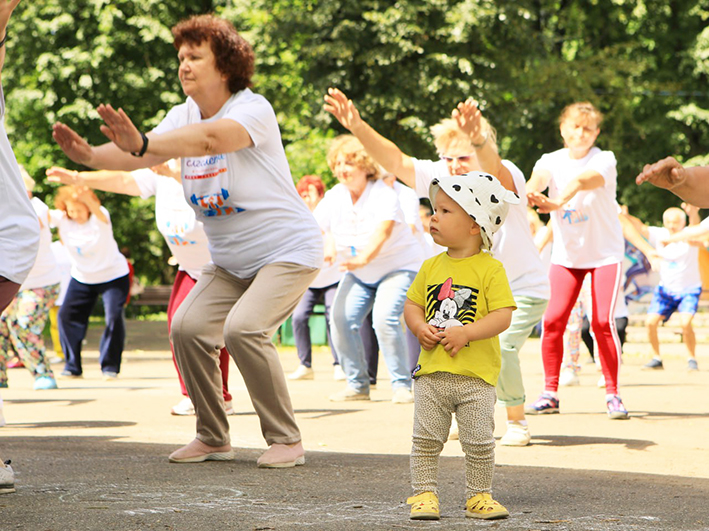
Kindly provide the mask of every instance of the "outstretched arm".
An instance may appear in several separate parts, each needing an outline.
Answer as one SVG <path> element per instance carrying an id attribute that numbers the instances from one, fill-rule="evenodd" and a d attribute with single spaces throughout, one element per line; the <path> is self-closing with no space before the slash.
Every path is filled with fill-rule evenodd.
<path id="1" fill-rule="evenodd" d="M 108 192 L 124 194 L 134 196 L 141 196 L 141 191 L 133 175 L 129 172 L 110 170 L 105 170 L 84 172 L 80 172 L 55 166 L 47 170 L 46 173 L 49 182 L 56 182 L 68 185 L 82 185 L 90 188 Z"/>
<path id="2" fill-rule="evenodd" d="M 350 271 L 365 266 L 370 262 L 378 255 L 385 243 L 391 236 L 395 223 L 392 219 L 380 222 L 364 250 L 356 256 L 344 261 L 340 265 L 340 269 L 344 271 Z"/>
<path id="3" fill-rule="evenodd" d="M 98 169 L 131 171 L 160 164 L 169 158 L 161 158 L 147 154 L 143 157 L 135 157 L 128 153 L 121 150 L 118 146 L 111 142 L 98 146 L 92 146 L 82 137 L 72 129 L 63 123 L 55 123 L 53 127 L 53 137 L 67 157 L 74 162 L 88 167 Z"/>
<path id="4" fill-rule="evenodd" d="M 0 49 L 0 74 L 5 63 L 6 52 L 5 41 L 7 37 L 7 27 L 11 16 L 14 10 L 20 2 L 20 0 L 0 0 L 0 39 L 3 43 Z"/>
<path id="5" fill-rule="evenodd" d="M 681 241 L 701 240 L 709 236 L 709 227 L 705 227 L 702 225 L 694 225 L 685 228 L 678 232 L 669 236 L 662 241 L 666 244 Z"/>
<path id="6" fill-rule="evenodd" d="M 371 157 L 387 171 L 395 175 L 403 182 L 409 186 L 415 189 L 415 171 L 412 159 L 401 151 L 396 144 L 381 135 L 362 119 L 352 100 L 348 99 L 346 95 L 338 89 L 330 87 L 324 98 L 325 102 L 324 109 L 332 114 L 340 123 L 344 127 L 357 137 Z"/>
<path id="7" fill-rule="evenodd" d="M 551 199 L 539 192 L 534 191 L 528 192 L 528 200 L 533 206 L 537 207 L 538 212 L 543 213 L 548 213 L 561 208 L 573 198 L 578 192 L 591 190 L 602 187 L 605 181 L 602 175 L 594 170 L 589 170 L 584 172 L 569 182 L 558 198 Z"/>
<path id="8" fill-rule="evenodd" d="M 670 191 L 684 200 L 701 208 L 709 208 L 709 166 L 702 166 L 687 168 L 683 167 L 674 157 L 668 157 L 653 164 L 645 165 L 642 172 L 636 178 L 636 184 L 640 185 L 645 182 Z"/>

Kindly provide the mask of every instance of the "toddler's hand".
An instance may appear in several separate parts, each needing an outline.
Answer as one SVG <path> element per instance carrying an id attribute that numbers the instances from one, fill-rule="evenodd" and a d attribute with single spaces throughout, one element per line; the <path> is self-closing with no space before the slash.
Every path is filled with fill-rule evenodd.
<path id="1" fill-rule="evenodd" d="M 432 350 L 440 341 L 440 333 L 438 328 L 432 325 L 426 324 L 420 328 L 417 335 L 417 339 L 424 350 Z"/>
<path id="2" fill-rule="evenodd" d="M 451 357 L 454 357 L 460 350 L 466 346 L 469 341 L 466 330 L 462 327 L 458 326 L 459 327 L 450 327 L 441 332 L 441 338 L 440 342 L 441 344 Z"/>

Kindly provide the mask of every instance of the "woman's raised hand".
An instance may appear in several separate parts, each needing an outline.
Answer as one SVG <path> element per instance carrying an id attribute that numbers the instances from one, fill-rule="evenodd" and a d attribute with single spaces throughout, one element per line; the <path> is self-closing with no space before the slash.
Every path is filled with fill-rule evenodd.
<path id="1" fill-rule="evenodd" d="M 342 126 L 351 131 L 362 122 L 361 117 L 353 102 L 347 98 L 347 96 L 337 88 L 329 88 L 327 94 L 323 97 L 326 103 L 323 108 L 330 113 L 339 121 Z"/>
<path id="2" fill-rule="evenodd" d="M 104 120 L 105 124 L 100 127 L 102 133 L 111 141 L 124 152 L 132 153 L 140 151 L 143 145 L 143 140 L 140 132 L 135 126 L 125 112 L 121 109 L 116 110 L 110 105 L 100 104 L 97 109 L 100 116 Z"/>
<path id="3" fill-rule="evenodd" d="M 472 98 L 468 98 L 465 102 L 460 102 L 452 112 L 452 118 L 456 121 L 459 128 L 466 133 L 473 143 L 480 144 L 485 141 L 487 132 L 483 127 L 482 120 L 482 114 L 478 106 L 478 102 Z"/>
<path id="4" fill-rule="evenodd" d="M 93 153 L 93 147 L 87 141 L 66 125 L 58 122 L 53 125 L 53 131 L 52 135 L 54 139 L 68 158 L 77 163 L 89 166 Z"/>
<path id="5" fill-rule="evenodd" d="M 78 172 L 74 170 L 70 170 L 60 167 L 53 166 L 46 171 L 47 180 L 50 182 L 54 182 L 69 185 L 75 185 L 79 183 Z"/>

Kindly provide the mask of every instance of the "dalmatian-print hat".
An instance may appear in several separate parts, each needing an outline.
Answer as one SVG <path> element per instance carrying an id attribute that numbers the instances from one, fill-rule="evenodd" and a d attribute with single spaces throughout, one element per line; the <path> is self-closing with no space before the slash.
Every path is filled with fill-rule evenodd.
<path id="1" fill-rule="evenodd" d="M 517 204 L 521 202 L 517 194 L 504 188 L 497 178 L 485 172 L 474 171 L 465 174 L 435 179 L 431 182 L 429 189 L 429 198 L 435 207 L 435 196 L 440 188 L 467 212 L 476 223 L 480 226 L 484 249 L 489 250 L 492 246 L 492 237 L 505 220 L 509 209 L 509 204 Z"/>

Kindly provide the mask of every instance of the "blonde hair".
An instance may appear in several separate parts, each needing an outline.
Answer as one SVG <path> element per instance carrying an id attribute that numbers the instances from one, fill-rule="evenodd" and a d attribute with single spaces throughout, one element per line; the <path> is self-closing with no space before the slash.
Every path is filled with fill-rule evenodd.
<path id="1" fill-rule="evenodd" d="M 56 209 L 61 210 L 66 214 L 67 212 L 67 206 L 66 204 L 68 201 L 79 202 L 87 206 L 91 212 L 91 210 L 87 204 L 78 198 L 78 187 L 71 185 L 67 186 L 63 186 L 58 189 L 55 197 L 54 204 Z M 100 201 L 92 190 L 89 189 L 87 193 L 93 196 L 93 198 L 100 206 Z"/>
<path id="2" fill-rule="evenodd" d="M 446 118 L 431 127 L 430 131 L 434 139 L 434 144 L 439 154 L 444 152 L 450 145 L 456 142 L 465 142 L 471 145 L 472 150 L 472 142 L 466 133 L 460 129 L 455 119 L 451 118 Z M 491 142 L 497 151 L 497 135 L 495 130 L 484 117 L 480 117 L 483 130 L 487 131 L 488 138 L 486 142 Z"/>
<path id="3" fill-rule="evenodd" d="M 676 207 L 668 207 L 663 213 L 663 223 L 666 216 L 669 218 L 676 218 L 680 219 L 686 223 L 687 221 L 687 216 L 684 210 L 680 208 Z"/>
<path id="4" fill-rule="evenodd" d="M 559 117 L 559 124 L 563 123 L 574 111 L 582 115 L 595 124 L 598 129 L 603 120 L 603 115 L 591 102 L 585 101 L 587 102 L 577 102 L 567 105 L 562 111 Z"/>
<path id="5" fill-rule="evenodd" d="M 377 179 L 381 176 L 380 171 L 380 167 L 369 155 L 360 141 L 354 135 L 340 135 L 334 139 L 327 155 L 327 162 L 333 174 L 338 157 L 343 156 L 349 162 L 361 169 L 367 174 L 367 178 L 372 180 Z"/>
<path id="6" fill-rule="evenodd" d="M 27 192 L 32 192 L 36 183 L 34 179 L 33 179 L 22 165 L 19 165 L 20 172 L 22 176 L 25 188 Z"/>

